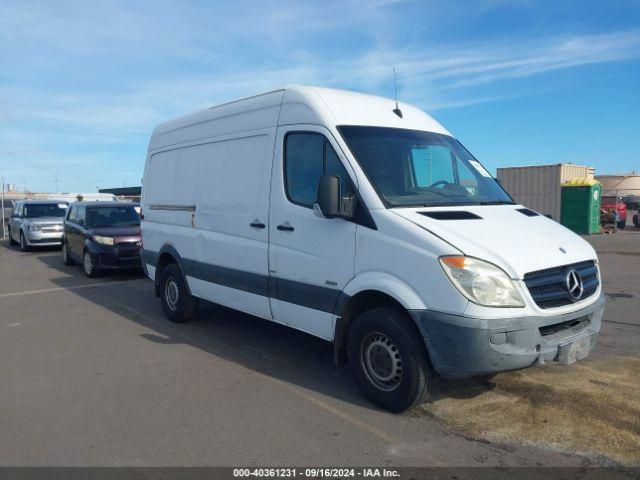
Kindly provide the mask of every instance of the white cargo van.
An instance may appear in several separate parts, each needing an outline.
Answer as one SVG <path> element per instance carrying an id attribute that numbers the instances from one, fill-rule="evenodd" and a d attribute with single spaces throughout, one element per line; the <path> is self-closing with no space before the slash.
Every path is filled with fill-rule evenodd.
<path id="1" fill-rule="evenodd" d="M 515 203 L 480 163 L 441 125 L 417 108 L 387 99 L 339 90 L 295 86 L 217 106 L 159 125 L 152 133 L 146 163 L 142 193 L 143 262 L 169 319 L 178 322 L 193 318 L 201 298 L 286 325 L 333 342 L 336 362 L 348 362 L 360 387 L 373 402 L 394 411 L 402 411 L 425 400 L 437 374 L 448 377 L 484 375 L 555 361 L 568 364 L 585 357 L 594 347 L 604 307 L 596 254 L 587 242 L 555 222 Z"/>

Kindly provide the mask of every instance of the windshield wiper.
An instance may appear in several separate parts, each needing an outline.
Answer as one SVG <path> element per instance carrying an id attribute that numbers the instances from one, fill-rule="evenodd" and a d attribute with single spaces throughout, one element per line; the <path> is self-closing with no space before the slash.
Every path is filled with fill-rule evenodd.
<path id="1" fill-rule="evenodd" d="M 495 201 L 485 201 L 477 203 L 480 205 L 515 205 L 516 203 L 512 201 L 507 201 L 497 200 Z"/>

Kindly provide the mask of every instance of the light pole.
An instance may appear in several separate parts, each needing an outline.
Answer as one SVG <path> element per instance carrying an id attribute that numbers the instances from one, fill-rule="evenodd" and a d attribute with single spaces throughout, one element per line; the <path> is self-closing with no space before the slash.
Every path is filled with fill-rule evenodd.
<path id="1" fill-rule="evenodd" d="M 5 233 L 5 215 L 4 208 L 5 204 L 4 197 L 5 187 L 5 183 L 4 176 L 2 176 L 2 191 L 1 198 L 2 206 L 1 204 L 2 216 L 2 238 L 4 239 L 6 234 Z"/>
<path id="2" fill-rule="evenodd" d="M 56 193 L 60 192 L 59 191 L 58 184 L 59 184 L 59 180 L 57 179 L 54 180 L 54 181 L 56 185 Z"/>

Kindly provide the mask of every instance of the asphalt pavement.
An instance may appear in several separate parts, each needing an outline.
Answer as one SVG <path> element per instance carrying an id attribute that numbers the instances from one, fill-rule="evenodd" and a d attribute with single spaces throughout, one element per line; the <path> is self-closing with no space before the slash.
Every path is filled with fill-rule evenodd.
<path id="1" fill-rule="evenodd" d="M 173 324 L 165 319 L 151 282 L 138 273 L 104 275 L 96 279 L 84 278 L 80 267 L 65 267 L 57 249 L 23 253 L 3 242 L 0 249 L 0 466 L 272 466 L 295 465 L 334 466 L 568 466 L 615 465 L 619 459 L 578 451 L 572 447 L 508 437 L 493 442 L 426 408 L 400 415 L 384 412 L 367 402 L 355 386 L 347 369 L 333 366 L 331 345 L 309 335 L 208 303 L 202 306 L 198 320 L 184 324 Z M 600 343 L 590 362 L 637 353 L 640 345 L 640 235 L 628 233 L 590 238 L 601 253 L 605 289 L 609 297 Z M 483 398 L 487 390 L 471 384 L 467 398 Z M 461 396 L 445 386 L 439 402 L 448 402 L 447 395 Z M 482 411 L 469 412 L 470 420 L 482 423 Z"/>

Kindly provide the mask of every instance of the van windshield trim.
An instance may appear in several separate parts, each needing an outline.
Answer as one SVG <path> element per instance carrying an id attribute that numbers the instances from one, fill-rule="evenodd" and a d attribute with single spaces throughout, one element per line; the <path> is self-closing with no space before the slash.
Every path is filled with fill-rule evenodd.
<path id="1" fill-rule="evenodd" d="M 451 135 L 427 131 L 389 127 L 349 125 L 339 125 L 337 129 L 371 185 L 386 208 L 464 206 L 513 205 L 517 204 L 494 178 L 462 144 Z M 385 190 L 382 180 L 387 178 L 372 168 L 372 158 L 366 158 L 367 154 L 381 165 L 379 151 L 368 150 L 362 147 L 385 140 L 397 142 L 404 153 L 408 155 L 410 143 L 419 142 L 421 147 L 446 147 L 452 167 L 450 172 L 451 182 L 435 181 L 440 185 L 444 184 L 447 188 L 434 188 L 434 184 L 428 185 L 412 185 L 412 193 L 403 192 L 399 195 L 391 195 L 388 188 Z M 397 176 L 397 169 L 403 170 L 400 174 L 404 176 L 403 183 L 409 175 L 413 181 L 417 182 L 417 175 L 411 166 L 400 158 L 398 167 L 390 171 Z M 475 181 L 475 186 L 464 186 L 460 184 L 459 168 L 467 177 L 462 183 Z M 390 164 L 385 159 L 383 163 L 388 172 Z M 408 187 L 397 182 L 395 187 Z"/>

